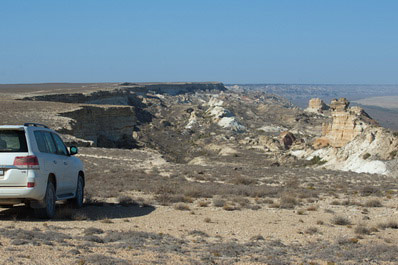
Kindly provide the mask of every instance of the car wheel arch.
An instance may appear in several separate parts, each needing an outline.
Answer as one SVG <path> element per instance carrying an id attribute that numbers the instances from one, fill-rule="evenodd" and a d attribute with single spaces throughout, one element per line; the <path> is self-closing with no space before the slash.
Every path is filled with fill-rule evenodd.
<path id="1" fill-rule="evenodd" d="M 52 173 L 50 175 L 49 173 L 48 180 L 48 181 L 53 183 L 55 190 L 55 191 L 57 190 L 57 186 L 56 175 Z"/>
<path id="2" fill-rule="evenodd" d="M 83 171 L 79 171 L 78 176 L 82 177 L 83 181 L 83 186 L 85 186 L 85 176 Z"/>

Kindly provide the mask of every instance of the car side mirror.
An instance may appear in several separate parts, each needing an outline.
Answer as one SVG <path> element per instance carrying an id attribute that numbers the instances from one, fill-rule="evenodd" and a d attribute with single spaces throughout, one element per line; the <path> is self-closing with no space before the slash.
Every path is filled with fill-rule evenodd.
<path id="1" fill-rule="evenodd" d="M 78 148 L 75 146 L 71 146 L 70 149 L 70 155 L 76 155 L 78 152 Z"/>

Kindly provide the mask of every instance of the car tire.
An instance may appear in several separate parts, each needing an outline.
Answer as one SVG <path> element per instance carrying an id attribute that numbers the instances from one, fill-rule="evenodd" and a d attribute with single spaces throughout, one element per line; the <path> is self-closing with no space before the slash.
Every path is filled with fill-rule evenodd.
<path id="1" fill-rule="evenodd" d="M 54 184 L 52 182 L 48 182 L 45 196 L 44 201 L 46 206 L 42 208 L 35 208 L 34 211 L 37 218 L 44 219 L 50 219 L 54 217 L 55 216 L 56 204 L 56 197 Z"/>
<path id="2" fill-rule="evenodd" d="M 82 176 L 80 175 L 79 174 L 78 178 L 75 198 L 71 199 L 70 201 L 71 205 L 75 208 L 80 208 L 83 206 L 84 196 L 84 180 Z"/>

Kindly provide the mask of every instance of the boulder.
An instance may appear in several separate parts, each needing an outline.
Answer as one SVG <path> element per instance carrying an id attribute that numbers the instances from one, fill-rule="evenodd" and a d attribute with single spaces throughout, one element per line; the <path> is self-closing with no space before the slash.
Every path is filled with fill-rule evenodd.
<path id="1" fill-rule="evenodd" d="M 293 133 L 286 131 L 284 132 L 282 132 L 279 136 L 280 143 L 286 148 L 284 149 L 289 149 L 293 144 L 296 140 L 296 138 Z"/>

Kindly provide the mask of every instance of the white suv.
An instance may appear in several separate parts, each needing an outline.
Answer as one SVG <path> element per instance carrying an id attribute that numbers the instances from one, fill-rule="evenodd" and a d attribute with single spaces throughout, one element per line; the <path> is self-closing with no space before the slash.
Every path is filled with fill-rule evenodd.
<path id="1" fill-rule="evenodd" d="M 0 206 L 11 206 L 17 204 L 24 203 L 33 208 L 37 217 L 42 218 L 52 218 L 55 214 L 55 204 L 56 200 L 68 200 L 75 208 L 80 208 L 83 204 L 85 179 L 83 165 L 80 159 L 74 156 L 78 151 L 77 147 L 73 146 L 68 150 L 61 138 L 56 132 L 43 125 L 34 123 L 27 123 L 22 126 L 0 126 Z"/>

